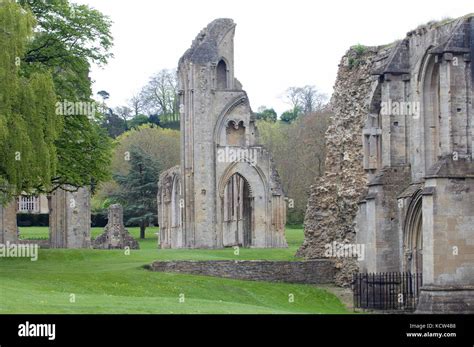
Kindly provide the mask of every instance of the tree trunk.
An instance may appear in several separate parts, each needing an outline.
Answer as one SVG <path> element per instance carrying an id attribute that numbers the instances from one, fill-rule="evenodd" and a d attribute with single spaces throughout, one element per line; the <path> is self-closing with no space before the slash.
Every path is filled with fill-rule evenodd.
<path id="1" fill-rule="evenodd" d="M 140 239 L 145 239 L 145 234 L 146 226 L 144 222 L 141 222 L 140 225 Z"/>

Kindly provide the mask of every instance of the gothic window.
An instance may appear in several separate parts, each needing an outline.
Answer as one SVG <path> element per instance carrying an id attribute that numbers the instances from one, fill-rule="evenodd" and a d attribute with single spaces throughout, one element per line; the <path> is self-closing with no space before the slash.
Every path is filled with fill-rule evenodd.
<path id="1" fill-rule="evenodd" d="M 245 126 L 243 121 L 241 121 L 237 122 L 233 120 L 229 121 L 226 127 L 226 144 L 229 146 L 241 146 L 241 147 L 245 146 Z"/>
<path id="2" fill-rule="evenodd" d="M 220 90 L 227 89 L 228 86 L 227 81 L 227 68 L 226 64 L 224 60 L 220 60 L 216 68 L 216 75 L 217 89 Z"/>
<path id="3" fill-rule="evenodd" d="M 381 136 L 382 132 L 380 124 L 380 119 L 381 115 L 380 114 L 369 114 L 366 126 L 364 129 L 364 140 L 363 144 L 364 152 L 364 170 L 378 170 L 381 166 L 382 149 Z"/>
<path id="4" fill-rule="evenodd" d="M 440 136 L 439 132 L 440 112 L 440 83 L 439 62 L 438 64 L 432 56 L 425 73 L 423 102 L 424 118 L 424 125 L 425 167 L 427 171 L 436 161 L 440 153 Z"/>

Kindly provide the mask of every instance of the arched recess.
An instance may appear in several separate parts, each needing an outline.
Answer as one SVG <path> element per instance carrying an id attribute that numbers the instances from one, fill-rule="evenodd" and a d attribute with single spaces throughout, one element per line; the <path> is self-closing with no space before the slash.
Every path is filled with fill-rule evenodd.
<path id="1" fill-rule="evenodd" d="M 224 190 L 222 207 L 223 221 L 223 242 L 224 246 L 235 246 L 248 247 L 252 246 L 253 234 L 253 198 L 250 186 L 246 179 L 238 173 L 234 173 L 229 179 L 225 185 Z"/>
<path id="2" fill-rule="evenodd" d="M 418 190 L 413 196 L 408 207 L 404 225 L 404 243 L 405 265 L 405 270 L 414 273 L 422 273 L 423 267 L 423 238 L 422 215 L 422 190 Z"/>
<path id="3" fill-rule="evenodd" d="M 221 59 L 217 65 L 216 68 L 216 86 L 218 90 L 223 90 L 228 88 L 228 72 L 227 63 L 223 60 L 225 59 Z"/>
<path id="4" fill-rule="evenodd" d="M 183 215 L 182 211 L 183 209 L 182 190 L 181 181 L 179 177 L 175 175 L 173 182 L 171 196 L 170 210 L 171 216 L 170 214 L 171 237 L 173 248 L 180 248 L 184 247 L 185 241 L 184 243 L 183 227 Z"/>
<path id="5" fill-rule="evenodd" d="M 226 128 L 226 146 L 238 146 L 242 147 L 245 146 L 245 142 L 246 128 L 244 121 L 240 120 L 241 121 L 235 120 L 228 120 Z"/>
<path id="6" fill-rule="evenodd" d="M 441 151 L 440 150 L 440 82 L 439 65 L 434 55 L 430 55 L 426 59 L 425 65 L 422 76 L 422 99 L 423 105 L 422 105 L 424 141 L 424 163 L 425 173 L 437 161 Z"/>
<path id="7" fill-rule="evenodd" d="M 218 236 L 223 246 L 227 246 L 240 245 L 244 247 L 265 247 L 267 227 L 265 222 L 268 216 L 268 209 L 267 182 L 264 174 L 258 166 L 252 166 L 249 162 L 243 161 L 231 163 L 224 172 L 218 181 L 218 206 Z M 237 223 L 229 223 L 231 220 L 231 207 L 229 205 L 232 196 L 235 199 L 241 197 L 240 201 L 234 200 L 234 217 L 238 207 L 241 209 L 242 222 L 237 225 Z M 238 234 L 241 237 L 233 237 Z M 238 202 L 236 206 L 235 201 Z"/>
<path id="8" fill-rule="evenodd" d="M 363 135 L 364 165 L 364 169 L 371 173 L 373 173 L 382 167 L 382 118 L 381 109 L 382 97 L 381 95 L 382 83 L 378 81 L 373 93 L 369 108 L 369 112 L 364 126 Z"/>
<path id="9" fill-rule="evenodd" d="M 226 105 L 221 113 L 218 117 L 215 124 L 213 135 L 214 144 L 219 145 L 225 145 L 225 141 L 221 140 L 221 134 L 225 134 L 224 130 L 228 124 L 227 123 L 227 117 L 233 110 L 239 106 L 244 104 L 248 106 L 248 100 L 246 96 L 240 95 L 232 100 Z"/>

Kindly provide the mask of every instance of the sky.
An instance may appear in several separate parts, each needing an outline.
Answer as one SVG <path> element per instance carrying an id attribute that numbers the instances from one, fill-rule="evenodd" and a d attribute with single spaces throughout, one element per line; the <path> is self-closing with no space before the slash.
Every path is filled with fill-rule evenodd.
<path id="1" fill-rule="evenodd" d="M 241 0 L 237 1 L 215 0 L 70 0 L 75 3 L 87 4 L 109 16 L 113 20 L 112 33 L 115 43 L 112 50 L 115 56 L 103 69 L 94 65 L 91 73 L 94 91 L 105 90 L 110 93 L 109 106 L 122 106 L 146 84 L 151 75 L 163 69 L 176 69 L 179 58 L 190 46 L 193 39 L 208 23 L 217 18 L 232 18 L 237 25 L 235 39 L 235 74 L 248 94 L 254 112 L 261 106 L 273 107 L 279 114 L 290 108 L 284 99 L 285 89 L 294 86 L 315 85 L 320 92 L 331 95 L 340 60 L 349 47 L 356 44 L 371 45 L 384 45 L 403 38 L 407 32 L 431 20 L 439 20 L 449 17 L 453 18 L 474 12 L 473 0 L 394 0 L 389 2 L 380 0 Z"/>

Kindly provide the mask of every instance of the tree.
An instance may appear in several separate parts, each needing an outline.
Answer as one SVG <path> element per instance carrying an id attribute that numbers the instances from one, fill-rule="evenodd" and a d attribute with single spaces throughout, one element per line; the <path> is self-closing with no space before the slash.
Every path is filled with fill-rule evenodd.
<path id="1" fill-rule="evenodd" d="M 114 177 L 119 176 L 126 177 L 131 170 L 131 165 L 132 153 L 134 149 L 138 149 L 143 153 L 160 169 L 156 174 L 155 185 L 157 185 L 161 170 L 165 169 L 178 165 L 180 160 L 180 132 L 173 130 L 165 129 L 147 124 L 126 132 L 117 138 L 112 157 L 111 169 Z M 100 188 L 95 195 L 94 202 L 95 206 L 99 206 L 106 208 L 111 203 L 118 202 L 117 197 L 123 196 L 122 187 L 116 181 L 111 180 L 100 184 Z M 126 214 L 126 219 L 138 216 L 133 214 L 131 210 L 125 210 Z M 95 211 L 101 213 L 107 213 L 104 211 Z"/>
<path id="2" fill-rule="evenodd" d="M 132 146 L 130 154 L 130 171 L 125 175 L 116 174 L 114 177 L 115 181 L 119 184 L 121 189 L 115 198 L 124 205 L 124 214 L 128 216 L 126 224 L 138 224 L 140 228 L 140 238 L 144 240 L 146 228 L 156 220 L 157 216 L 157 203 L 156 199 L 157 193 L 157 183 L 161 168 L 159 163 L 137 146 Z"/>
<path id="3" fill-rule="evenodd" d="M 118 173 L 125 175 L 130 169 L 130 154 L 133 147 L 139 148 L 148 155 L 156 162 L 160 163 L 160 167 L 166 169 L 178 165 L 180 161 L 180 134 L 177 130 L 164 129 L 146 124 L 126 132 L 116 139 L 116 143 L 112 157 L 111 169 L 114 174 Z"/>
<path id="4" fill-rule="evenodd" d="M 30 11 L 26 11 L 13 1 L 5 0 L 0 5 L 0 53 L 0 155 L 2 159 L 0 163 L 0 179 L 1 203 L 8 201 L 12 197 L 23 192 L 29 192 L 38 186 L 50 187 L 52 178 L 55 173 L 58 162 L 56 155 L 55 141 L 58 137 L 63 126 L 63 118 L 59 115 L 55 115 L 56 96 L 51 74 L 47 71 L 39 71 L 25 76 L 22 72 L 21 58 L 25 53 L 28 42 L 32 39 L 34 19 Z"/>
<path id="5" fill-rule="evenodd" d="M 257 120 L 262 120 L 274 122 L 277 120 L 277 115 L 276 111 L 272 108 L 268 108 L 265 106 L 261 106 L 255 114 Z"/>
<path id="6" fill-rule="evenodd" d="M 137 116 L 142 113 L 145 112 L 146 104 L 146 100 L 145 96 L 143 92 L 139 92 L 141 93 L 136 94 L 129 99 L 128 105 L 132 111 L 134 116 Z"/>
<path id="7" fill-rule="evenodd" d="M 300 114 L 302 113 L 300 108 L 298 107 L 294 108 L 294 109 L 283 112 L 280 118 L 281 121 L 286 123 L 290 123 L 297 119 Z"/>
<path id="8" fill-rule="evenodd" d="M 113 44 L 113 40 L 110 32 L 111 20 L 100 12 L 85 5 L 70 4 L 68 0 L 37 1 L 23 0 L 18 1 L 26 9 L 31 10 L 37 21 L 34 38 L 30 43 L 22 60 L 27 64 L 23 65 L 34 71 L 38 69 L 48 69 L 52 71 L 57 92 L 61 99 L 67 99 L 71 101 L 83 100 L 91 96 L 91 83 L 89 76 L 90 64 L 95 63 L 103 66 L 113 55 L 109 51 Z"/>
<path id="9" fill-rule="evenodd" d="M 122 134 L 128 130 L 128 126 L 127 121 L 123 119 L 119 116 L 111 109 L 107 109 L 106 113 L 103 117 L 101 127 L 107 130 L 108 135 L 113 138 L 115 138 Z"/>
<path id="10" fill-rule="evenodd" d="M 285 102 L 291 106 L 291 108 L 289 112 L 293 112 L 291 113 L 296 114 L 296 110 L 302 110 L 303 107 L 301 97 L 301 88 L 299 87 L 290 87 L 286 90 L 285 97 Z"/>
<path id="11" fill-rule="evenodd" d="M 300 103 L 302 107 L 304 114 L 309 114 L 309 113 L 321 111 L 327 103 L 327 98 L 325 94 L 318 92 L 315 86 L 307 85 L 299 89 L 299 93 Z"/>
<path id="12" fill-rule="evenodd" d="M 129 122 L 129 126 L 131 129 L 136 128 L 142 125 L 149 123 L 150 121 L 149 117 L 145 115 L 139 114 L 131 119 Z"/>
<path id="13" fill-rule="evenodd" d="M 91 97 L 91 81 L 89 77 L 90 63 L 105 64 L 112 55 L 109 51 L 112 45 L 112 38 L 110 32 L 111 21 L 100 12 L 85 5 L 70 4 L 68 0 L 37 1 L 18 0 L 24 9 L 33 13 L 37 22 L 32 39 L 28 43 L 22 58 L 22 75 L 27 76 L 46 72 L 51 74 L 58 101 L 62 101 L 86 103 L 95 107 L 95 102 Z M 100 128 L 101 119 L 104 115 L 95 113 L 88 115 L 75 115 L 64 117 L 64 128 L 54 143 L 58 160 L 57 171 L 52 180 L 52 187 L 42 184 L 36 186 L 37 192 L 49 192 L 64 184 L 76 187 L 98 183 L 109 176 L 111 140 Z"/>
<path id="14" fill-rule="evenodd" d="M 280 119 L 285 122 L 290 123 L 300 116 L 300 115 L 307 114 L 314 112 L 318 112 L 323 110 L 327 102 L 327 97 L 322 93 L 318 92 L 315 86 L 307 85 L 303 87 L 291 87 L 287 89 L 284 98 L 287 104 L 291 105 L 291 109 L 283 113 Z"/>
<path id="15" fill-rule="evenodd" d="M 175 71 L 165 69 L 152 76 L 149 82 L 144 88 L 142 92 L 148 114 L 156 113 L 162 115 L 178 115 L 177 96 L 177 77 Z"/>
<path id="16" fill-rule="evenodd" d="M 284 190 L 292 202 L 287 210 L 288 224 L 298 224 L 303 222 L 308 195 L 308 190 L 315 178 L 323 174 L 325 157 L 325 132 L 327 128 L 329 114 L 325 112 L 314 112 L 297 118 L 292 123 L 278 122 L 258 121 L 257 125 L 259 130 L 260 139 L 263 145 L 269 149 L 281 178 Z"/>
<path id="17" fill-rule="evenodd" d="M 110 94 L 106 91 L 104 90 L 102 90 L 96 93 L 102 98 L 103 102 L 106 102 L 104 101 L 110 98 Z"/>

